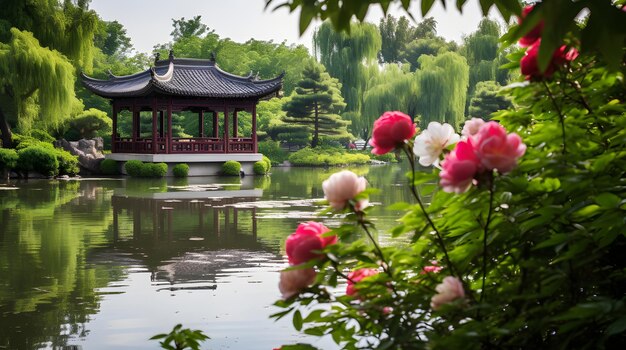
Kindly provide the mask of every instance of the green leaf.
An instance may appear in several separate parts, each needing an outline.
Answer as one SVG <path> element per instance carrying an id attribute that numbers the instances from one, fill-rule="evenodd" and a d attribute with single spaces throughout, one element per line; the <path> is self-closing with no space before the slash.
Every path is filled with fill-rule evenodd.
<path id="1" fill-rule="evenodd" d="M 572 215 L 575 219 L 582 220 L 586 219 L 595 215 L 599 214 L 601 207 L 595 204 L 591 204 L 577 211 Z"/>
<path id="2" fill-rule="evenodd" d="M 435 1 L 436 0 L 422 0 L 421 3 L 421 7 L 422 17 L 426 17 L 426 16 L 430 10 L 433 5 Z M 408 7 L 408 6 L 404 8 L 407 9 Z"/>
<path id="3" fill-rule="evenodd" d="M 621 202 L 621 198 L 618 196 L 612 193 L 605 192 L 598 195 L 594 198 L 596 203 L 601 206 L 601 207 L 606 209 L 617 208 Z"/>
<path id="4" fill-rule="evenodd" d="M 609 325 L 606 330 L 606 334 L 610 336 L 611 335 L 619 334 L 624 332 L 625 330 L 626 332 L 626 316 L 622 316 L 622 317 L 618 319 Z"/>
<path id="5" fill-rule="evenodd" d="M 294 328 L 299 331 L 302 329 L 303 321 L 302 315 L 301 314 L 299 310 L 296 310 L 294 313 L 292 321 Z"/>

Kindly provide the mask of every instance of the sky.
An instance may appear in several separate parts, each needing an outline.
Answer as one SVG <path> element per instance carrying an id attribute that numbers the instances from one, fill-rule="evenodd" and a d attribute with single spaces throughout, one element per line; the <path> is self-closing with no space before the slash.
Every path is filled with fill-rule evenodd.
<path id="1" fill-rule="evenodd" d="M 172 19 L 184 17 L 188 19 L 198 15 L 202 15 L 202 22 L 223 38 L 230 38 L 237 42 L 245 42 L 251 38 L 279 42 L 285 41 L 289 44 L 302 44 L 311 49 L 314 27 L 320 23 L 315 21 L 301 37 L 298 32 L 299 9 L 290 14 L 286 8 L 275 10 L 264 10 L 265 0 L 95 0 L 91 0 L 91 7 L 106 21 L 118 21 L 125 27 L 135 49 L 140 52 L 151 53 L 154 46 L 171 41 Z M 467 2 L 462 16 L 451 1 L 445 11 L 438 1 L 428 15 L 434 17 L 438 24 L 438 34 L 449 40 L 461 41 L 463 36 L 475 31 L 481 18 L 481 13 L 477 0 Z M 383 15 L 379 5 L 371 7 L 365 20 L 377 24 Z M 414 6 L 409 9 L 418 22 L 421 18 L 421 13 L 416 7 L 419 2 L 413 0 Z M 392 5 L 389 12 L 397 17 L 405 12 L 397 5 Z M 278 4 L 282 0 L 276 0 Z"/>

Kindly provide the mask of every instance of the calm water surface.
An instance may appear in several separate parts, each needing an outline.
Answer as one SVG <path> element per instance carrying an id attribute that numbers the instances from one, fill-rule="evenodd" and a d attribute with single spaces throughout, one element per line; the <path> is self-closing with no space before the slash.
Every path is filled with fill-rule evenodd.
<path id="1" fill-rule="evenodd" d="M 289 318 L 276 322 L 267 317 L 278 310 L 271 305 L 280 297 L 277 287 L 279 270 L 286 266 L 283 247 L 285 239 L 301 221 L 312 219 L 324 221 L 329 227 L 338 224 L 337 218 L 321 218 L 316 215 L 323 208 L 315 203 L 323 197 L 321 182 L 337 170 L 294 168 L 274 168 L 271 177 L 247 177 L 242 180 L 215 177 L 151 180 L 121 178 L 111 179 L 84 179 L 80 181 L 29 181 L 0 185 L 0 349 L 155 349 L 158 342 L 148 340 L 152 335 L 169 331 L 178 322 L 186 327 L 203 330 L 210 338 L 203 347 L 210 349 L 270 349 L 282 344 L 306 341 L 325 349 L 337 348 L 330 339 L 306 338 L 293 330 Z M 371 185 L 383 189 L 371 199 L 378 204 L 375 209 L 382 244 L 390 244 L 384 231 L 393 225 L 400 213 L 385 210 L 383 205 L 402 200 L 408 201 L 408 194 L 402 185 L 405 171 L 398 165 L 351 169 L 365 176 Z"/>

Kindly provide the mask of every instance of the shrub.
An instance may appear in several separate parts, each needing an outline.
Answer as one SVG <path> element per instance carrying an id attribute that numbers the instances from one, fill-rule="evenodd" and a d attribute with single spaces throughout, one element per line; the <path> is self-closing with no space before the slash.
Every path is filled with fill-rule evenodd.
<path id="1" fill-rule="evenodd" d="M 182 163 L 173 167 L 172 171 L 174 176 L 178 178 L 184 178 L 188 176 L 189 168 L 188 164 Z"/>
<path id="2" fill-rule="evenodd" d="M 107 115 L 107 113 L 91 107 L 89 110 L 84 111 L 76 117 L 68 120 L 69 129 L 65 134 L 67 140 L 77 140 L 81 138 L 90 139 L 97 136 L 110 134 L 112 127 L 112 120 Z"/>
<path id="3" fill-rule="evenodd" d="M 222 173 L 223 175 L 232 176 L 239 176 L 240 174 L 241 169 L 241 165 L 238 161 L 230 160 L 225 162 L 222 166 Z"/>
<path id="4" fill-rule="evenodd" d="M 104 159 L 100 164 L 100 170 L 102 174 L 109 175 L 115 175 L 119 174 L 118 165 L 117 161 L 116 161 L 112 159 Z"/>
<path id="5" fill-rule="evenodd" d="M 17 166 L 18 159 L 18 155 L 16 151 L 12 149 L 10 149 L 0 148 L 0 171 L 7 171 L 13 169 Z"/>
<path id="6" fill-rule="evenodd" d="M 78 157 L 73 155 L 67 151 L 58 148 L 54 149 L 55 153 L 59 166 L 59 174 L 64 175 L 75 175 L 79 173 L 80 169 L 78 165 Z"/>
<path id="7" fill-rule="evenodd" d="M 13 137 L 14 147 L 18 150 L 26 148 L 33 146 L 37 146 L 44 147 L 50 149 L 54 149 L 53 143 L 45 142 L 41 141 L 31 136 L 28 136 L 16 134 Z"/>
<path id="8" fill-rule="evenodd" d="M 36 145 L 24 148 L 18 151 L 18 162 L 17 166 L 19 170 L 26 172 L 31 171 L 35 171 L 45 176 L 54 176 L 58 174 L 59 164 L 56 151 L 53 149 Z"/>
<path id="9" fill-rule="evenodd" d="M 49 134 L 49 133 L 44 130 L 37 129 L 33 129 L 30 133 L 30 136 L 35 139 L 44 142 L 49 143 L 53 143 L 56 139 Z"/>
<path id="10" fill-rule="evenodd" d="M 130 160 L 126 162 L 124 166 L 127 174 L 134 177 L 140 177 L 142 172 L 143 164 L 145 164 L 141 161 L 137 160 Z"/>
<path id="11" fill-rule="evenodd" d="M 253 168 L 254 174 L 259 175 L 263 175 L 267 174 L 268 171 L 268 167 L 266 162 L 264 161 L 258 161 L 254 163 Z"/>
<path id="12" fill-rule="evenodd" d="M 168 165 L 165 163 L 149 163 L 151 169 L 150 174 L 151 177 L 155 177 L 159 178 L 160 177 L 164 177 L 167 173 L 168 169 Z"/>
<path id="13" fill-rule="evenodd" d="M 267 167 L 267 172 L 269 172 L 271 170 L 272 166 L 271 160 L 266 156 L 264 155 L 263 154 L 262 161 L 266 163 Z"/>
<path id="14" fill-rule="evenodd" d="M 270 159 L 272 164 L 276 165 L 281 163 L 288 159 L 289 153 L 285 150 L 280 147 L 280 143 L 277 141 L 262 141 L 264 142 L 259 142 L 258 146 L 259 152 L 266 156 Z"/>
<path id="15" fill-rule="evenodd" d="M 341 149 L 333 148 L 320 148 L 312 149 L 307 147 L 291 154 L 289 157 L 289 161 L 296 166 L 337 166 L 363 164 L 368 164 L 371 158 L 367 155 L 354 152 L 347 152 Z"/>

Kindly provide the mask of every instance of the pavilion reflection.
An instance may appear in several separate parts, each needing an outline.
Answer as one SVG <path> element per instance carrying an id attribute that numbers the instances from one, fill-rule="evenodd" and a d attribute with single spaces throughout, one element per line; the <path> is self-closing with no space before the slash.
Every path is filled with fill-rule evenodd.
<path id="1" fill-rule="evenodd" d="M 117 189 L 111 199 L 113 214 L 112 239 L 110 246 L 104 251 L 96 252 L 91 259 L 100 260 L 105 259 L 110 262 L 134 266 L 145 266 L 151 274 L 151 281 L 161 290 L 198 289 L 214 289 L 217 277 L 225 270 L 257 266 L 259 261 L 277 258 L 277 253 L 266 247 L 257 240 L 257 208 L 252 204 L 264 194 L 261 189 L 243 187 L 235 190 L 206 190 L 145 193 L 135 194 L 123 189 Z"/>

